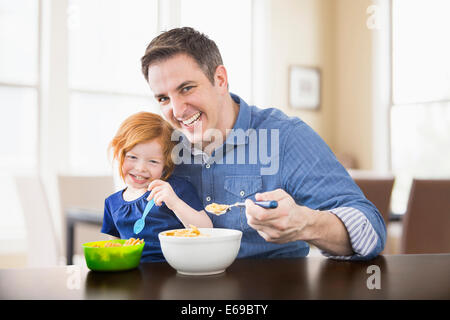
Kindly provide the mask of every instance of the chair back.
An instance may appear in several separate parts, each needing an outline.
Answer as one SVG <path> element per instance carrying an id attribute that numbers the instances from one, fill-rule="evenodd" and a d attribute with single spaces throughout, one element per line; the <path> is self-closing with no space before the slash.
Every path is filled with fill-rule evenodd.
<path id="1" fill-rule="evenodd" d="M 393 177 L 357 177 L 353 178 L 356 183 L 365 195 L 367 199 L 375 205 L 380 212 L 387 226 L 389 222 L 389 218 L 391 197 L 393 187 L 395 178 Z"/>
<path id="2" fill-rule="evenodd" d="M 401 253 L 408 254 L 443 253 L 450 253 L 450 179 L 445 180 L 413 179 L 406 212 L 403 221 L 403 229 L 401 241 Z"/>
<path id="3" fill-rule="evenodd" d="M 114 181 L 112 176 L 80 176 L 58 175 L 58 186 L 60 197 L 60 203 L 63 210 L 70 207 L 86 209 L 90 209 L 94 211 L 103 211 L 104 203 L 105 199 L 114 192 Z"/>
<path id="4" fill-rule="evenodd" d="M 26 232 L 27 244 L 27 263 L 29 267 L 41 267 L 58 265 L 61 249 L 60 245 L 57 240 L 54 223 L 52 218 L 47 196 L 43 185 L 38 175 L 34 176 L 15 176 L 14 179 L 18 193 L 19 201 L 23 211 Z"/>

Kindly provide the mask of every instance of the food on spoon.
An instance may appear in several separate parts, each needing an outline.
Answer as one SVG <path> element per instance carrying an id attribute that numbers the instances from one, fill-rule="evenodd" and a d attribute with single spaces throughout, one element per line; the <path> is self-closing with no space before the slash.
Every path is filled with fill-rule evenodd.
<path id="1" fill-rule="evenodd" d="M 211 204 L 210 204 L 205 207 L 206 211 L 207 211 L 214 214 L 219 214 L 225 211 L 229 206 L 229 205 L 213 203 Z"/>

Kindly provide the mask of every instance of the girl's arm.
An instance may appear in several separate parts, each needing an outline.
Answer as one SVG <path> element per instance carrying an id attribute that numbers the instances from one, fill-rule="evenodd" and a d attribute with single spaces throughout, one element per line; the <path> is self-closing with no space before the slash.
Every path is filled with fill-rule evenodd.
<path id="1" fill-rule="evenodd" d="M 204 210 L 198 211 L 188 205 L 178 197 L 169 183 L 161 180 L 154 180 L 149 184 L 148 190 L 151 190 L 148 200 L 154 199 L 156 205 L 161 206 L 163 201 L 169 209 L 173 211 L 186 228 L 191 224 L 197 227 L 206 228 L 212 228 L 213 226 L 211 220 Z"/>
<path id="2" fill-rule="evenodd" d="M 179 198 L 173 209 L 169 207 L 178 217 L 185 227 L 187 227 L 191 224 L 197 227 L 208 228 L 212 228 L 213 225 L 211 220 L 204 210 L 198 211 L 192 208 Z"/>

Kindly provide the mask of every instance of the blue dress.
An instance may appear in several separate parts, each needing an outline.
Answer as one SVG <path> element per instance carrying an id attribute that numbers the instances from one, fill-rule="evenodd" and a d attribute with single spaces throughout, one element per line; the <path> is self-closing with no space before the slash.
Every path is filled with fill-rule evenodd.
<path id="1" fill-rule="evenodd" d="M 137 199 L 130 201 L 125 201 L 122 195 L 125 189 L 123 189 L 109 196 L 105 201 L 103 224 L 101 232 L 123 239 L 136 238 L 144 239 L 145 244 L 141 259 L 141 262 L 156 262 L 165 261 L 161 249 L 158 237 L 158 233 L 167 230 L 185 228 L 177 217 L 164 203 L 160 206 L 153 206 L 145 220 L 145 227 L 138 235 L 134 234 L 133 229 L 135 222 L 142 217 L 143 212 L 148 201 L 146 200 L 150 193 L 149 191 Z M 194 209 L 199 211 L 204 209 L 193 185 L 185 179 L 172 175 L 167 180 L 179 198 Z"/>

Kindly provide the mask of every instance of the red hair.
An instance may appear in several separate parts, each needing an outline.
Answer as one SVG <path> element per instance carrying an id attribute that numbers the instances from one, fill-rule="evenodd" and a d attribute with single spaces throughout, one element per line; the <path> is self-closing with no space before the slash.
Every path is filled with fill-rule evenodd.
<path id="1" fill-rule="evenodd" d="M 160 116 L 156 114 L 148 112 L 140 112 L 130 116 L 122 122 L 116 134 L 110 143 L 109 150 L 113 150 L 113 159 L 117 160 L 119 164 L 119 172 L 123 180 L 124 176 L 122 169 L 126 153 L 132 149 L 138 144 L 148 142 L 152 140 L 157 139 L 162 148 L 164 159 L 164 166 L 162 180 L 166 180 L 171 174 L 174 168 L 174 164 L 172 160 L 171 155 L 175 142 L 170 139 L 174 130 L 172 126 Z"/>

